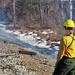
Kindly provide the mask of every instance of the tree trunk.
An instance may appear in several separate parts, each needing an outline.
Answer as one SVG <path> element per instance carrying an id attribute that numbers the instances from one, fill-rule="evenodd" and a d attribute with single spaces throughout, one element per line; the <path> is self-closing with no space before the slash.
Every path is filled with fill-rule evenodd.
<path id="1" fill-rule="evenodd" d="M 70 0 L 70 19 L 72 19 L 72 0 Z"/>
<path id="2" fill-rule="evenodd" d="M 40 0 L 39 1 L 39 6 L 40 18 L 40 22 L 43 22 L 43 13 L 42 6 Z"/>

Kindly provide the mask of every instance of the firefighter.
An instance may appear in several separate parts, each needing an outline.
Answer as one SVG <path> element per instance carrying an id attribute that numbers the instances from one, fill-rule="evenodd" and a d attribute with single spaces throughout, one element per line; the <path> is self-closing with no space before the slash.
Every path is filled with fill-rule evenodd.
<path id="1" fill-rule="evenodd" d="M 65 21 L 64 24 L 64 31 L 65 35 L 61 38 L 60 45 L 57 57 L 57 60 L 55 68 L 53 75 L 75 75 L 75 36 L 72 34 L 74 33 L 73 30 L 75 28 L 75 24 L 73 20 L 71 19 L 69 19 Z"/>

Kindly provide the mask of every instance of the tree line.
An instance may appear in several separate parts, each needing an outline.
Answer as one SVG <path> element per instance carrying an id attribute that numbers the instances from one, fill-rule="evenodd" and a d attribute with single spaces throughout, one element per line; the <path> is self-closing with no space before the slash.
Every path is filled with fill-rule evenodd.
<path id="1" fill-rule="evenodd" d="M 16 23 L 17 24 L 23 29 L 27 28 L 34 29 L 49 29 L 49 28 L 54 30 L 60 32 L 60 29 L 62 29 L 62 17 L 61 10 L 59 6 L 59 0 L 15 0 L 15 11 Z M 14 21 L 13 18 L 14 14 L 13 13 L 13 2 L 14 0 L 7 0 L 7 4 L 4 8 L 5 9 L 6 8 L 5 12 L 6 11 L 7 11 L 8 19 L 11 23 L 12 22 Z M 5 3 L 6 0 L 1 0 L 2 3 L 4 1 Z"/>
<path id="2" fill-rule="evenodd" d="M 49 28 L 56 29 L 54 28 L 58 29 L 58 26 L 60 26 L 61 21 L 62 23 L 61 18 L 62 20 L 61 13 L 59 7 L 58 0 L 17 0 L 16 3 L 16 14 L 17 12 L 16 17 L 17 15 L 17 21 L 18 19 L 20 23 L 22 20 L 22 24 L 23 22 L 24 19 L 24 24 L 23 25 L 26 27 L 28 27 L 32 25 L 32 27 L 35 25 L 39 25 L 35 27 L 44 28 Z"/>

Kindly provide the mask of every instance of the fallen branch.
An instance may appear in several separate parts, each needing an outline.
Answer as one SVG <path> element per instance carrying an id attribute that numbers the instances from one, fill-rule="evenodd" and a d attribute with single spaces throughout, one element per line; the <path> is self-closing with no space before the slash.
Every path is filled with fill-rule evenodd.
<path id="1" fill-rule="evenodd" d="M 13 56 L 16 54 L 0 54 L 0 57 L 4 57 Z"/>

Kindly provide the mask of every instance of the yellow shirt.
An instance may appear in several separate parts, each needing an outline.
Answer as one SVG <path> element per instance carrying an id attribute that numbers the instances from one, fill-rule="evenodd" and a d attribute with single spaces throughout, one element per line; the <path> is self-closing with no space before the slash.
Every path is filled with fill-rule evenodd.
<path id="1" fill-rule="evenodd" d="M 57 62 L 61 60 L 59 59 L 62 59 L 63 55 L 64 56 L 71 58 L 75 57 L 75 41 L 74 39 L 73 42 L 72 41 L 73 34 L 72 34 L 68 36 L 65 36 L 61 39 L 59 51 L 57 57 Z M 66 48 L 70 45 L 70 47 L 68 49 Z M 70 44 L 72 42 L 71 46 Z M 75 35 L 74 38 L 75 39 Z"/>

